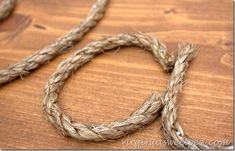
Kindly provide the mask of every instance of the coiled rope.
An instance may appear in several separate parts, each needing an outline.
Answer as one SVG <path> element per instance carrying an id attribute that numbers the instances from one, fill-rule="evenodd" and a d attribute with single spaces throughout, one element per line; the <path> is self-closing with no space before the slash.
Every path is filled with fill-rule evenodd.
<path id="1" fill-rule="evenodd" d="M 64 61 L 60 64 L 57 70 L 52 76 L 46 85 L 43 104 L 43 109 L 49 120 L 62 134 L 67 135 L 80 140 L 101 141 L 119 138 L 134 131 L 143 126 L 149 123 L 155 119 L 159 113 L 161 106 L 160 95 L 156 92 L 151 95 L 146 101 L 143 106 L 139 108 L 134 112 L 126 119 L 112 122 L 108 124 L 104 124 L 96 126 L 92 125 L 85 125 L 79 122 L 75 122 L 70 119 L 60 108 L 58 104 L 59 98 L 59 93 L 66 80 L 70 77 L 71 74 L 88 62 L 96 55 L 103 52 L 117 47 L 124 46 L 129 46 L 131 45 L 140 47 L 146 50 L 151 51 L 154 57 L 163 67 L 166 70 L 172 69 L 173 65 L 173 57 L 169 55 L 165 46 L 160 42 L 156 39 L 142 34 L 121 34 L 116 36 L 108 37 L 99 41 L 92 42 L 82 49 L 79 50 L 73 55 Z"/>
<path id="2" fill-rule="evenodd" d="M 177 57 L 175 57 L 169 54 L 165 45 L 155 38 L 139 33 L 133 34 L 122 34 L 105 38 L 91 43 L 78 51 L 60 64 L 57 70 L 52 76 L 47 83 L 44 91 L 43 110 L 49 121 L 63 134 L 79 140 L 100 141 L 110 140 L 119 138 L 133 132 L 147 124 L 151 123 L 162 112 L 162 129 L 167 140 L 176 142 L 171 144 L 172 147 L 178 149 L 215 149 L 219 148 L 228 149 L 232 149 L 234 146 L 209 146 L 202 143 L 198 144 L 186 135 L 177 120 L 176 111 L 176 101 L 182 89 L 188 64 L 195 56 L 193 45 L 187 43 L 180 45 Z M 141 106 L 132 113 L 128 118 L 101 125 L 86 125 L 79 122 L 73 121 L 61 110 L 58 102 L 59 93 L 67 79 L 71 76 L 71 74 L 91 60 L 98 54 L 120 46 L 135 46 L 143 48 L 151 52 L 156 60 L 161 64 L 164 70 L 169 72 L 172 71 L 170 80 L 167 89 L 162 97 L 157 91 L 150 95 Z M 29 74 L 31 70 L 38 68 L 40 65 L 45 63 L 59 55 L 74 44 L 81 40 L 86 33 L 97 24 L 97 23 L 103 16 L 108 0 L 97 0 L 96 4 L 94 4 L 91 11 L 85 19 L 77 26 L 71 30 L 64 36 L 58 39 L 50 45 L 38 51 L 32 55 L 5 69 L 0 70 L 0 85 L 7 83 L 20 76 Z M 0 21 L 6 19 L 10 14 L 16 4 L 16 0 L 3 0 L 3 1 L 0 7 Z"/>
<path id="3" fill-rule="evenodd" d="M 217 146 L 208 146 L 205 144 L 197 144 L 192 140 L 185 136 L 181 127 L 176 121 L 176 100 L 182 88 L 186 71 L 188 64 L 195 56 L 194 48 L 192 44 L 183 44 L 179 46 L 178 56 L 175 58 L 169 54 L 165 45 L 155 38 L 139 33 L 134 34 L 122 34 L 105 38 L 98 41 L 92 42 L 85 47 L 79 50 L 69 58 L 62 62 L 47 83 L 44 92 L 43 110 L 48 119 L 62 134 L 79 140 L 100 141 L 116 139 L 133 132 L 147 124 L 151 123 L 159 114 L 163 107 L 162 116 L 162 123 L 166 138 L 176 142 L 171 146 L 177 149 L 209 149 L 218 148 Z M 76 121 L 72 121 L 60 108 L 58 103 L 59 99 L 59 94 L 65 82 L 75 71 L 94 58 L 98 54 L 121 46 L 136 46 L 152 52 L 154 57 L 162 66 L 164 70 L 169 71 L 173 70 L 171 74 L 171 78 L 164 96 L 162 98 L 158 92 L 154 92 L 150 97 L 145 100 L 144 104 L 131 114 L 128 118 L 100 125 L 86 125 Z M 219 148 L 226 148 L 223 146 Z"/>

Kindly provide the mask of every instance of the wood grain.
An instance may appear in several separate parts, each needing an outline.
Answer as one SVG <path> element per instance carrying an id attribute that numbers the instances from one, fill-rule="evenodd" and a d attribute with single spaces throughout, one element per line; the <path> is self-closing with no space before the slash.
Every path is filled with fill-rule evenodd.
<path id="1" fill-rule="evenodd" d="M 187 0 L 168 1 L 162 0 L 111 0 L 107 13 L 102 21 L 78 44 L 66 53 L 32 73 L 23 80 L 18 79 L 0 88 L 0 149 L 88 149 L 103 149 L 107 148 L 118 149 L 136 148 L 143 149 L 165 149 L 170 147 L 163 145 L 125 145 L 122 141 L 129 140 L 136 141 L 140 140 L 155 141 L 164 140 L 160 127 L 160 117 L 150 125 L 135 133 L 116 141 L 99 143 L 77 141 L 60 135 L 46 120 L 42 113 L 41 107 L 45 83 L 49 77 L 56 69 L 59 63 L 78 49 L 84 46 L 91 41 L 99 39 L 103 36 L 140 31 L 156 36 L 165 43 L 171 52 L 176 52 L 178 43 L 187 41 L 195 44 L 198 49 L 198 57 L 191 63 L 186 79 L 186 84 L 179 99 L 178 116 L 186 133 L 194 139 L 208 141 L 228 139 L 233 142 L 233 0 L 199 0 L 195 1 Z M 146 97 L 154 91 L 164 92 L 169 77 L 153 59 L 150 53 L 134 47 L 122 48 L 118 51 L 113 51 L 100 55 L 86 65 L 69 79 L 65 86 L 61 95 L 61 104 L 65 111 L 75 119 L 85 123 L 102 123 L 125 117 L 141 104 Z M 12 64 L 49 44 L 58 37 L 64 34 L 85 17 L 94 1 L 83 0 L 20 0 L 14 13 L 9 19 L 0 24 L 0 69 Z"/>

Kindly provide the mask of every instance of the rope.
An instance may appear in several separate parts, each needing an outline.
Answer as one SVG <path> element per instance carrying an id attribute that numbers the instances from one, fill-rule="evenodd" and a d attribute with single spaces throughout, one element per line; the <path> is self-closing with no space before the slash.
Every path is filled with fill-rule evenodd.
<path id="1" fill-rule="evenodd" d="M 65 35 L 56 40 L 55 42 L 48 46 L 36 52 L 30 56 L 27 57 L 15 64 L 11 65 L 5 69 L 0 70 L 0 85 L 11 81 L 17 78 L 17 77 L 21 77 L 30 73 L 30 71 L 37 68 L 41 65 L 53 59 L 78 42 L 83 38 L 85 34 L 93 28 L 103 16 L 108 0 L 97 0 L 97 1 L 93 6 L 90 12 L 86 18 L 77 26 L 75 27 L 71 30 Z M 12 2 L 12 0 L 5 0 L 4 2 L 8 4 L 10 2 Z"/>
<path id="2" fill-rule="evenodd" d="M 156 119 L 161 112 L 162 116 L 162 129 L 167 140 L 168 141 L 173 141 L 176 143 L 170 143 L 173 148 L 180 149 L 232 149 L 234 146 L 212 146 L 202 143 L 197 143 L 186 135 L 177 120 L 176 109 L 176 100 L 182 90 L 184 79 L 189 62 L 193 59 L 195 55 L 193 45 L 187 43 L 179 46 L 178 54 L 176 58 L 168 53 L 166 46 L 157 39 L 140 33 L 136 33 L 134 34 L 123 34 L 107 37 L 98 41 L 93 42 L 78 51 L 60 64 L 56 72 L 51 77 L 47 83 L 44 92 L 43 111 L 49 122 L 53 124 L 62 134 L 80 140 L 101 141 L 117 139 L 135 131 Z M 76 121 L 72 121 L 60 108 L 59 103 L 59 94 L 64 84 L 71 74 L 90 61 L 97 55 L 104 52 L 121 46 L 136 46 L 151 52 L 157 62 L 159 62 L 165 71 L 170 72 L 172 71 L 170 80 L 167 89 L 162 97 L 157 91 L 150 95 L 141 106 L 132 113 L 128 118 L 99 125 L 87 125 Z M 103 16 L 108 0 L 97 0 L 87 17 L 77 26 L 72 29 L 65 35 L 57 39 L 55 42 L 48 46 L 27 57 L 15 64 L 10 66 L 5 69 L 0 70 L 0 85 L 10 82 L 20 76 L 29 74 L 34 69 L 56 57 L 82 39 L 85 34 L 94 27 Z M 0 6 L 0 21 L 4 20 L 10 15 L 16 4 L 16 0 L 4 0 Z"/>
<path id="3" fill-rule="evenodd" d="M 207 145 L 206 143 L 200 142 L 195 141 L 187 136 L 180 125 L 177 120 L 177 116 L 176 112 L 177 108 L 176 103 L 177 97 L 179 96 L 182 89 L 184 83 L 184 79 L 188 65 L 189 61 L 190 61 L 195 57 L 195 53 L 193 45 L 189 44 L 182 44 L 184 45 L 179 45 L 179 49 L 177 59 L 176 57 L 174 68 L 171 74 L 171 76 L 170 80 L 168 84 L 168 87 L 163 97 L 164 107 L 162 111 L 162 129 L 166 138 L 169 142 L 174 142 L 169 144 L 174 148 L 179 149 L 193 149 L 191 150 L 200 149 L 231 149 L 234 147 L 232 146 L 215 146 Z"/>
<path id="4" fill-rule="evenodd" d="M 3 0 L 2 4 L 0 6 L 0 21 L 2 21 L 6 19 L 8 16 L 9 18 L 9 16 L 13 10 L 16 4 L 16 0 Z"/>
<path id="5" fill-rule="evenodd" d="M 175 60 L 168 52 L 164 44 L 155 38 L 139 33 L 133 34 L 123 34 L 107 37 L 98 41 L 92 42 L 85 47 L 79 50 L 73 55 L 61 63 L 54 74 L 51 77 L 47 83 L 44 91 L 43 110 L 49 122 L 53 124 L 63 135 L 72 137 L 78 140 L 96 141 L 101 141 L 117 139 L 135 131 L 150 123 L 162 112 L 162 123 L 165 136 L 168 141 L 176 141 L 172 145 L 173 148 L 180 149 L 198 149 L 229 148 L 233 146 L 208 146 L 205 144 L 198 144 L 193 140 L 184 135 L 183 130 L 180 125 L 176 121 L 176 107 L 175 100 L 181 91 L 186 70 L 188 66 L 188 62 L 194 58 L 195 54 L 193 45 L 187 44 L 180 45 L 177 58 Z M 161 64 L 164 70 L 169 71 L 173 70 L 171 76 L 171 78 L 164 96 L 160 96 L 158 92 L 151 94 L 140 107 L 133 112 L 128 118 L 111 122 L 109 123 L 98 125 L 91 125 L 83 124 L 77 121 L 72 121 L 60 108 L 59 103 L 59 94 L 66 81 L 71 75 L 85 64 L 92 60 L 96 55 L 121 46 L 137 46 L 151 52 L 156 60 Z"/>
<path id="6" fill-rule="evenodd" d="M 61 63 L 56 71 L 47 83 L 44 92 L 43 110 L 48 119 L 63 135 L 70 136 L 74 138 L 79 140 L 100 141 L 116 139 L 135 131 L 138 129 L 151 122 L 157 117 L 160 112 L 161 106 L 160 96 L 157 92 L 153 93 L 150 97 L 146 99 L 145 103 L 127 118 L 122 120 L 115 121 L 107 124 L 102 124 L 97 126 L 93 125 L 85 125 L 79 122 L 72 121 L 60 108 L 58 103 L 59 99 L 59 93 L 66 80 L 70 77 L 72 73 L 94 58 L 96 55 L 114 48 L 122 46 L 129 46 L 131 45 L 143 48 L 146 50 L 151 51 L 155 59 L 162 65 L 163 69 L 169 71 L 173 66 L 173 57 L 169 55 L 165 46 L 161 42 L 154 38 L 139 33 L 135 34 L 122 34 L 105 38 L 99 41 L 92 42 L 82 49 L 79 50 L 73 55 Z"/>

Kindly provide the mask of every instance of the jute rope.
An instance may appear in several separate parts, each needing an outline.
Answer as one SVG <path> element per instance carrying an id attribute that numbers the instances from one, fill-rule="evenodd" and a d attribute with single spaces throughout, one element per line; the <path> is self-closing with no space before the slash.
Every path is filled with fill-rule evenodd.
<path id="1" fill-rule="evenodd" d="M 3 1 L 0 6 L 0 21 L 3 21 L 4 20 L 10 15 L 16 4 L 16 0 L 3 0 Z"/>
<path id="2" fill-rule="evenodd" d="M 179 51 L 176 60 L 168 52 L 164 44 L 155 38 L 139 33 L 134 34 L 122 34 L 105 38 L 101 40 L 90 43 L 85 47 L 79 50 L 73 55 L 61 63 L 56 71 L 49 80 L 46 85 L 44 92 L 43 110 L 49 121 L 64 135 L 72 137 L 79 140 L 100 141 L 116 139 L 133 132 L 147 124 L 151 123 L 159 114 L 163 107 L 162 116 L 163 128 L 167 140 L 172 140 L 180 144 L 171 146 L 178 149 L 207 149 L 216 148 L 216 146 L 208 146 L 204 144 L 195 145 L 195 142 L 185 136 L 181 127 L 176 121 L 176 108 L 175 101 L 181 90 L 183 85 L 183 82 L 188 63 L 194 56 L 194 47 L 190 44 L 184 44 L 179 47 Z M 59 99 L 59 94 L 64 84 L 71 74 L 88 62 L 93 59 L 96 55 L 108 50 L 121 46 L 137 46 L 149 51 L 151 51 L 155 59 L 162 65 L 164 70 L 169 71 L 173 69 L 168 87 L 163 97 L 160 96 L 158 92 L 154 92 L 150 97 L 145 100 L 144 104 L 135 111 L 127 118 L 122 120 L 118 120 L 113 122 L 99 125 L 86 125 L 76 121 L 71 120 L 60 108 L 58 103 Z M 186 145 L 185 140 L 190 141 Z"/>
<path id="3" fill-rule="evenodd" d="M 231 149 L 234 147 L 232 146 L 210 146 L 205 143 L 193 140 L 186 135 L 183 130 L 179 123 L 177 121 L 177 116 L 176 112 L 177 108 L 176 103 L 177 97 L 179 96 L 182 89 L 184 83 L 184 79 L 188 66 L 188 62 L 192 60 L 195 56 L 195 53 L 193 45 L 189 44 L 181 44 L 183 45 L 179 45 L 179 49 L 178 54 L 175 60 L 174 67 L 173 71 L 172 71 L 170 80 L 168 84 L 167 90 L 163 96 L 162 101 L 165 104 L 162 111 L 162 128 L 166 138 L 171 146 L 176 149 L 227 149 Z"/>
<path id="4" fill-rule="evenodd" d="M 45 114 L 50 122 L 63 134 L 74 138 L 80 140 L 100 141 L 116 139 L 121 137 L 132 132 L 145 125 L 151 122 L 158 116 L 161 106 L 160 96 L 157 92 L 153 93 L 150 97 L 146 99 L 145 103 L 127 118 L 122 120 L 115 121 L 107 124 L 95 125 L 85 125 L 79 122 L 72 121 L 60 108 L 58 103 L 59 99 L 59 94 L 61 89 L 65 82 L 70 76 L 74 72 L 92 59 L 96 55 L 103 52 L 117 47 L 124 46 L 129 46 L 131 45 L 140 47 L 146 50 L 151 51 L 155 59 L 162 65 L 165 70 L 169 71 L 173 66 L 173 57 L 169 55 L 165 46 L 160 42 L 156 39 L 139 33 L 137 34 L 121 34 L 116 36 L 108 37 L 99 41 L 92 42 L 82 49 L 79 50 L 73 55 L 61 63 L 56 71 L 47 83 L 44 93 L 43 109 Z"/>
<path id="5" fill-rule="evenodd" d="M 100 141 L 110 140 L 119 138 L 133 132 L 147 124 L 151 123 L 162 111 L 162 126 L 165 136 L 168 141 L 173 141 L 176 143 L 170 143 L 173 148 L 180 149 L 208 149 L 225 148 L 230 149 L 234 146 L 223 147 L 225 146 L 209 146 L 203 143 L 199 144 L 187 136 L 177 121 L 176 110 L 176 101 L 182 89 L 188 64 L 195 56 L 193 45 L 189 44 L 180 45 L 177 57 L 176 58 L 169 54 L 164 44 L 155 38 L 139 33 L 133 34 L 122 34 L 108 37 L 98 41 L 90 43 L 85 47 L 79 50 L 73 55 L 61 63 L 56 71 L 47 83 L 44 94 L 43 110 L 49 121 L 63 134 L 79 140 Z M 58 103 L 59 99 L 59 93 L 67 79 L 71 76 L 71 74 L 88 62 L 98 54 L 120 46 L 136 46 L 152 52 L 154 57 L 162 66 L 165 71 L 172 71 L 170 81 L 164 95 L 162 96 L 157 92 L 155 92 L 148 97 L 143 104 L 126 119 L 120 120 L 105 124 L 97 125 L 86 125 L 79 122 L 73 121 L 61 110 Z M 64 36 L 55 41 L 54 43 L 42 49 L 30 56 L 15 64 L 10 66 L 6 69 L 0 70 L 0 85 L 8 82 L 22 75 L 26 75 L 32 70 L 54 58 L 63 52 L 81 39 L 91 28 L 95 26 L 102 17 L 108 0 L 98 0 L 85 20 L 81 24 L 74 28 Z M 16 0 L 4 0 L 0 7 L 0 21 L 6 19 L 13 9 L 16 3 Z"/>
<path id="6" fill-rule="evenodd" d="M 77 26 L 75 27 L 66 34 L 58 39 L 50 45 L 36 52 L 30 56 L 27 57 L 15 64 L 11 65 L 5 69 L 0 70 L 0 85 L 11 81 L 18 77 L 21 77 L 30 73 L 30 71 L 37 68 L 41 65 L 48 62 L 56 57 L 62 53 L 74 44 L 81 40 L 87 32 L 91 30 L 98 22 L 103 16 L 108 0 L 97 0 L 97 1 L 93 6 L 90 12 L 86 18 Z M 16 1 L 8 0 L 4 0 L 2 4 L 11 4 Z M 4 10 L 10 10 L 8 9 L 1 9 Z M 7 5 L 8 7 L 9 9 L 9 5 Z M 0 8 L 4 8 L 3 6 Z M 3 12 L 5 11 L 0 11 Z"/>

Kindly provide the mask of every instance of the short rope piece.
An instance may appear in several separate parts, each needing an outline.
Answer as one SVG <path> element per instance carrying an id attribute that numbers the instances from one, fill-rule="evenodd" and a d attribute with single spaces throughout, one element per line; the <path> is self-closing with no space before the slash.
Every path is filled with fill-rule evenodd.
<path id="1" fill-rule="evenodd" d="M 162 128 L 164 132 L 166 138 L 170 143 L 173 148 L 178 149 L 227 149 L 231 149 L 234 147 L 232 146 L 212 146 L 193 140 L 186 135 L 183 130 L 179 123 L 178 124 L 177 119 L 176 108 L 177 110 L 176 101 L 178 96 L 179 96 L 182 89 L 184 83 L 184 79 L 188 66 L 188 62 L 192 60 L 195 56 L 194 46 L 190 44 L 183 44 L 179 46 L 178 56 L 176 58 L 174 68 L 172 72 L 170 81 L 169 82 L 168 87 L 163 97 L 163 100 L 165 105 L 162 111 Z"/>
<path id="2" fill-rule="evenodd" d="M 154 38 L 145 35 L 140 33 L 134 34 L 122 34 L 105 38 L 99 41 L 92 42 L 82 49 L 79 50 L 73 55 L 61 63 L 56 71 L 47 83 L 44 93 L 43 110 L 49 121 L 63 134 L 74 138 L 79 140 L 100 141 L 116 139 L 126 135 L 133 132 L 147 124 L 151 123 L 158 115 L 160 112 L 162 107 L 160 95 L 156 92 L 146 99 L 145 103 L 134 112 L 127 118 L 122 120 L 115 121 L 107 124 L 102 124 L 97 126 L 93 125 L 86 125 L 79 122 L 72 121 L 60 108 L 58 103 L 59 101 L 59 94 L 65 82 L 71 75 L 74 72 L 88 62 L 98 54 L 102 53 L 105 51 L 122 46 L 135 46 L 143 48 L 146 50 L 151 51 L 154 57 L 162 66 L 164 70 L 169 71 L 173 68 L 174 59 L 173 56 L 169 55 L 165 46 L 161 42 Z"/>
<path id="3" fill-rule="evenodd" d="M 41 65 L 53 59 L 62 53 L 70 47 L 72 46 L 83 38 L 85 34 L 93 28 L 103 16 L 108 0 L 97 0 L 97 1 L 93 6 L 90 12 L 86 18 L 77 26 L 75 27 L 62 37 L 56 40 L 55 42 L 48 46 L 27 57 L 15 64 L 11 65 L 5 69 L 0 70 L 0 85 L 11 81 L 18 77 L 29 74 L 31 70 L 38 68 Z M 3 1 L 6 2 L 7 0 Z"/>
<path id="4" fill-rule="evenodd" d="M 0 6 L 0 21 L 2 21 L 9 17 L 9 16 L 15 7 L 16 5 L 17 0 L 3 0 Z"/>

